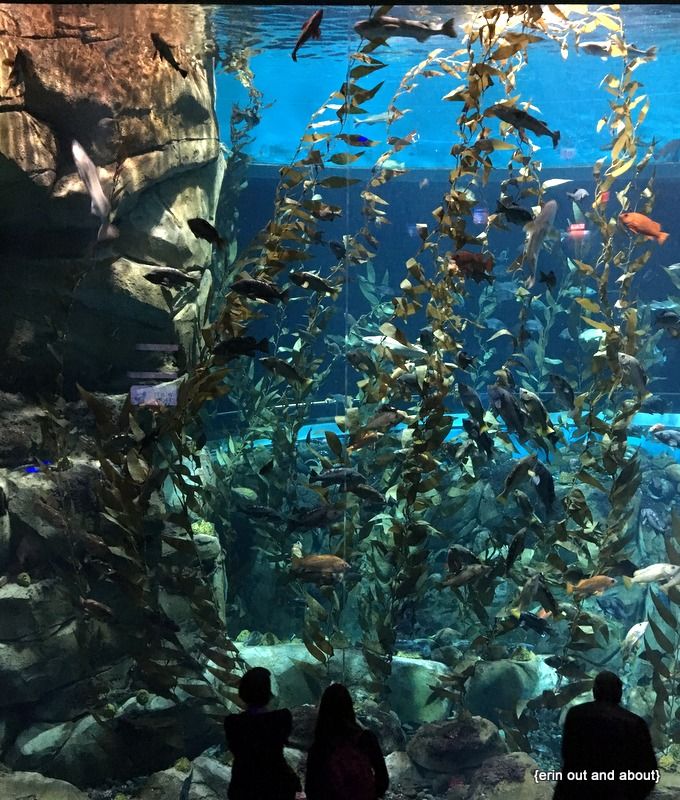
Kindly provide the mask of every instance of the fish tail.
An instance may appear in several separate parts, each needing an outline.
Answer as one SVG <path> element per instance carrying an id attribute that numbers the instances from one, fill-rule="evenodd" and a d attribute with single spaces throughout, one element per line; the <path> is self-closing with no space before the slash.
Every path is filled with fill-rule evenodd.
<path id="1" fill-rule="evenodd" d="M 567 582 L 566 587 L 566 592 L 571 595 L 574 591 L 574 587 L 575 588 L 573 584 L 569 582 Z"/>
<path id="2" fill-rule="evenodd" d="M 660 231 L 657 237 L 657 240 L 660 245 L 663 245 L 667 239 L 668 239 L 669 235 L 668 233 L 662 231 L 661 233 Z"/>
<path id="3" fill-rule="evenodd" d="M 633 584 L 633 581 L 631 577 L 627 576 L 623 576 L 623 583 L 626 589 L 630 589 Z"/>
<path id="4" fill-rule="evenodd" d="M 651 46 L 645 53 L 645 57 L 648 59 L 654 59 L 656 58 L 657 48 L 656 46 Z"/>
<path id="5" fill-rule="evenodd" d="M 297 57 L 296 52 L 297 54 L 297 48 L 293 50 L 293 51 L 291 54 L 292 60 L 295 62 L 297 62 Z"/>
<path id="6" fill-rule="evenodd" d="M 183 68 L 178 68 L 178 72 L 182 75 L 183 78 L 186 78 L 188 75 L 188 70 L 187 70 Z"/>
<path id="7" fill-rule="evenodd" d="M 441 33 L 456 39 L 457 35 L 455 28 L 455 18 L 452 17 L 448 20 L 442 25 Z"/>
<path id="8" fill-rule="evenodd" d="M 553 148 L 555 149 L 557 146 L 559 142 L 560 138 L 560 132 L 558 131 L 554 131 L 551 135 L 551 137 L 553 141 Z"/>

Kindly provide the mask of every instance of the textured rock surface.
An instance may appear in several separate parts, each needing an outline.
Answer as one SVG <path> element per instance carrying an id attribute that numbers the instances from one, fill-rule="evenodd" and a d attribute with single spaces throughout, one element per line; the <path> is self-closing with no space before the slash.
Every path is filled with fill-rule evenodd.
<path id="1" fill-rule="evenodd" d="M 537 764 L 527 753 L 517 752 L 491 758 L 485 761 L 474 774 L 468 800 L 551 800 L 553 793 L 553 784 L 549 782 L 535 782 L 534 773 L 538 768 Z"/>
<path id="2" fill-rule="evenodd" d="M 37 773 L 29 772 L 16 772 L 8 774 L 0 774 L 0 796 L 4 800 L 87 800 L 87 795 L 69 783 L 62 781 L 45 777 Z"/>
<path id="3" fill-rule="evenodd" d="M 448 721 L 423 725 L 408 743 L 407 752 L 415 764 L 424 769 L 449 774 L 455 774 L 461 771 L 480 766 L 486 759 L 506 752 L 506 748 L 494 723 L 479 717 Z"/>
<path id="4" fill-rule="evenodd" d="M 0 386 L 33 394 L 55 385 L 62 357 L 67 390 L 72 391 L 74 380 L 92 389 L 126 391 L 129 387 L 128 370 L 184 369 L 194 359 L 210 281 L 211 245 L 194 237 L 185 222 L 192 217 L 214 218 L 224 167 L 214 113 L 212 61 L 205 53 L 205 12 L 199 5 L 188 8 L 156 5 L 89 6 L 0 4 L 0 60 L 13 63 L 19 49 L 23 57 L 13 85 L 5 79 L 0 101 L 0 211 L 3 221 L 3 292 L 0 301 L 0 345 L 5 367 L 0 378 Z M 94 247 L 99 221 L 90 211 L 90 201 L 73 165 L 71 140 L 77 139 L 97 166 L 105 194 L 112 196 L 113 215 L 120 237 Z M 143 280 L 146 264 L 204 270 L 200 288 L 189 287 L 178 302 L 178 290 L 167 290 Z M 185 78 L 155 55 L 149 33 L 160 30 L 189 76 Z M 179 343 L 177 356 L 136 353 L 137 342 Z"/>

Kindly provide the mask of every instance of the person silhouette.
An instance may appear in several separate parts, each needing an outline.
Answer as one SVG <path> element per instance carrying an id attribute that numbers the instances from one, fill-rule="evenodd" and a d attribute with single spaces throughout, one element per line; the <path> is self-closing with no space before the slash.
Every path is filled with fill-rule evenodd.
<path id="1" fill-rule="evenodd" d="M 342 683 L 333 683 L 324 690 L 319 706 L 313 742 L 309 750 L 306 769 L 305 793 L 308 800 L 375 800 L 384 796 L 390 783 L 385 762 L 376 734 L 357 725 L 351 694 Z"/>
<path id="2" fill-rule="evenodd" d="M 562 744 L 562 775 L 555 788 L 552 800 L 644 800 L 655 787 L 654 773 L 658 767 L 647 724 L 642 718 L 620 706 L 623 686 L 618 676 L 608 671 L 602 671 L 595 678 L 593 688 L 594 701 L 574 706 L 568 711 L 565 721 Z M 632 779 L 622 779 L 621 772 Z M 637 777 L 629 776 L 629 772 L 638 773 Z"/>
<path id="3" fill-rule="evenodd" d="M 227 716 L 223 721 L 228 749 L 233 753 L 232 776 L 228 792 L 228 800 L 294 800 L 296 793 L 301 791 L 301 781 L 284 758 L 283 749 L 288 740 L 292 727 L 292 715 L 288 709 L 268 711 L 267 707 L 273 696 L 271 689 L 270 672 L 266 668 L 256 667 L 246 672 L 240 680 L 238 694 L 247 706 L 244 712 Z"/>

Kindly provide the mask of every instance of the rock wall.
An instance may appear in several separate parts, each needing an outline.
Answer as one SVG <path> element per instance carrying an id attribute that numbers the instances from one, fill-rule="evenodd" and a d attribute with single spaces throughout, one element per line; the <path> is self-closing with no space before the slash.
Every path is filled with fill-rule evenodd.
<path id="1" fill-rule="evenodd" d="M 93 391 L 126 392 L 131 384 L 127 371 L 183 370 L 194 361 L 211 284 L 212 245 L 193 236 L 186 223 L 192 216 L 214 220 L 225 165 L 214 110 L 214 81 L 211 56 L 206 55 L 206 14 L 203 6 L 139 5 L 0 4 L 0 271 L 4 291 L 0 294 L 0 347 L 4 368 L 0 373 L 0 389 L 36 396 L 58 386 L 63 373 L 65 390 L 72 394 L 75 381 Z M 90 199 L 76 171 L 70 150 L 75 138 L 96 164 L 105 194 L 113 197 L 113 219 L 120 232 L 118 239 L 96 244 L 99 219 L 90 213 Z M 179 291 L 152 284 L 143 277 L 149 266 L 167 266 L 192 273 L 201 284 Z M 150 33 L 157 32 L 173 47 L 175 58 L 188 73 L 185 78 L 166 61 L 155 56 Z M 179 343 L 177 354 L 137 352 L 136 343 Z"/>

